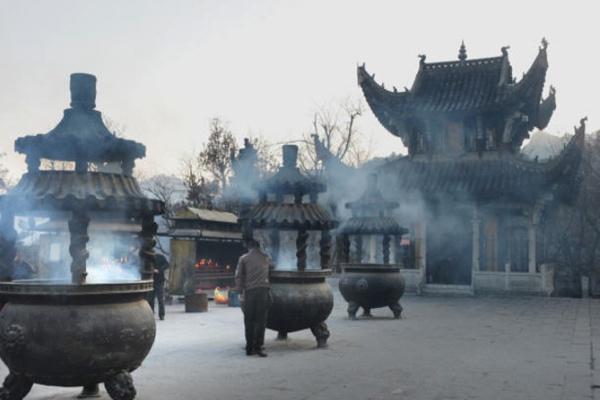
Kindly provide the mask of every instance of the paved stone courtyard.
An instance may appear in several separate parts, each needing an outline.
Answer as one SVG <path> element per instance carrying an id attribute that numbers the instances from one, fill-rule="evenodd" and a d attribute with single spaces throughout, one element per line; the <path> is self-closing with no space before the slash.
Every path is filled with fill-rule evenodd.
<path id="1" fill-rule="evenodd" d="M 405 313 L 403 320 L 393 320 L 388 309 L 373 309 L 374 319 L 351 321 L 346 318 L 344 302 L 336 291 L 336 306 L 328 322 L 332 333 L 329 349 L 317 350 L 309 331 L 291 334 L 287 342 L 275 342 L 275 332 L 268 331 L 266 345 L 269 358 L 247 357 L 243 351 L 243 327 L 240 309 L 211 305 L 210 312 L 201 314 L 184 314 L 182 305 L 169 306 L 166 321 L 158 321 L 158 334 L 154 347 L 143 367 L 134 373 L 139 399 L 195 399 L 199 400 L 270 399 L 328 399 L 366 400 L 371 399 L 511 399 L 600 399 L 600 388 L 596 391 L 593 385 L 600 385 L 600 375 L 595 370 L 600 354 L 600 300 L 523 297 L 480 297 L 476 298 L 407 296 L 403 302 Z M 35 385 L 28 399 L 70 399 L 78 393 L 77 389 L 44 387 Z M 104 392 L 101 399 L 109 399 Z"/>

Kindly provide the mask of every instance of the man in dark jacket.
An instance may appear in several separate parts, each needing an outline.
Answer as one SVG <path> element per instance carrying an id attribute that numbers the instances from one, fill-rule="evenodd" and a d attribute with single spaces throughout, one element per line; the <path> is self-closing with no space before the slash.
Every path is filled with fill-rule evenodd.
<path id="1" fill-rule="evenodd" d="M 155 267 L 153 275 L 154 290 L 151 294 L 150 305 L 154 313 L 155 299 L 158 300 L 158 312 L 160 320 L 164 320 L 165 314 L 165 303 L 164 305 L 165 298 L 164 294 L 165 278 L 165 272 L 168 268 L 169 264 L 165 256 L 161 254 L 157 254 L 155 258 Z"/>
<path id="2" fill-rule="evenodd" d="M 240 257 L 235 275 L 237 288 L 243 299 L 242 308 L 244 316 L 246 347 L 246 353 L 248 356 L 256 354 L 262 357 L 268 356 L 263 349 L 265 331 L 266 327 L 268 311 L 270 304 L 270 293 L 269 272 L 271 265 L 271 261 L 270 257 L 261 251 L 259 244 L 256 240 L 252 239 L 246 242 L 248 252 Z"/>

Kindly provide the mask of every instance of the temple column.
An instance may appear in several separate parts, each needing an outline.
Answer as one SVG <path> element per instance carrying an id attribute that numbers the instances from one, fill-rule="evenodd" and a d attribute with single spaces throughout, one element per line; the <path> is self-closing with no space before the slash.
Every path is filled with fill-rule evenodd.
<path id="1" fill-rule="evenodd" d="M 540 201 L 534 206 L 532 211 L 531 216 L 528 221 L 528 269 L 529 273 L 537 273 L 537 230 L 539 225 L 539 221 L 544 207 L 543 201 Z"/>
<path id="2" fill-rule="evenodd" d="M 72 258 L 71 267 L 71 271 L 72 283 L 77 284 L 85 284 L 87 275 L 86 265 L 89 254 L 86 248 L 87 242 L 89 241 L 88 230 L 90 219 L 86 212 L 82 210 L 76 210 L 72 212 L 71 218 L 68 222 L 68 224 L 70 235 L 70 242 L 69 251 Z"/>
<path id="3" fill-rule="evenodd" d="M 12 280 L 14 268 L 14 261 L 16 254 L 16 244 L 17 234 L 14 228 L 14 214 L 6 208 L 2 213 L 0 220 L 0 281 L 8 281 Z"/>
<path id="4" fill-rule="evenodd" d="M 415 241 L 417 242 L 415 247 L 417 251 L 416 259 L 416 263 L 419 268 L 425 273 L 426 265 L 426 229 L 425 222 L 423 221 L 416 225 L 416 235 Z"/>
<path id="5" fill-rule="evenodd" d="M 536 233 L 537 225 L 534 220 L 533 215 L 528 222 L 528 269 L 529 273 L 536 273 Z"/>
<path id="6" fill-rule="evenodd" d="M 142 228 L 139 234 L 140 246 L 139 256 L 140 260 L 141 276 L 142 280 L 148 280 L 153 278 L 153 274 L 155 267 L 155 254 L 154 249 L 156 242 L 154 238 L 158 229 L 158 225 L 155 223 L 153 215 L 149 214 L 144 214 L 142 217 Z"/>
<path id="7" fill-rule="evenodd" d="M 480 231 L 481 219 L 478 211 L 476 206 L 473 213 L 472 224 L 472 271 L 480 271 Z"/>
<path id="8" fill-rule="evenodd" d="M 330 267 L 331 259 L 331 236 L 329 230 L 325 229 L 321 231 L 320 250 L 320 257 L 321 269 L 326 269 Z"/>
<path id="9" fill-rule="evenodd" d="M 420 222 L 416 224 L 416 232 L 415 238 L 416 242 L 416 264 L 419 269 L 420 275 L 420 281 L 417 288 L 417 293 L 420 294 L 423 286 L 427 283 L 426 270 L 426 247 L 427 249 L 426 243 L 427 239 L 426 234 L 427 227 L 424 219 Z"/>
<path id="10" fill-rule="evenodd" d="M 535 234 L 536 226 L 533 221 L 529 221 L 528 231 L 529 249 L 529 274 L 535 274 L 536 270 L 536 261 L 535 257 L 536 247 L 536 236 Z"/>

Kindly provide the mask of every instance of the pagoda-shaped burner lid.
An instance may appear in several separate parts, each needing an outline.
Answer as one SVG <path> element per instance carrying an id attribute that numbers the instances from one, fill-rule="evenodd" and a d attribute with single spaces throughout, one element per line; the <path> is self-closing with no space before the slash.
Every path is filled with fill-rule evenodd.
<path id="1" fill-rule="evenodd" d="M 315 180 L 309 178 L 301 173 L 297 165 L 298 153 L 298 146 L 294 145 L 283 145 L 283 164 L 275 175 L 269 179 L 265 184 L 256 188 L 260 191 L 267 193 L 272 193 L 285 195 L 288 194 L 302 195 L 307 194 L 315 194 L 325 192 L 326 188 L 324 184 Z"/>
<path id="2" fill-rule="evenodd" d="M 337 222 L 328 210 L 317 203 L 317 194 L 326 191 L 326 186 L 303 175 L 297 166 L 298 147 L 294 145 L 283 145 L 283 165 L 276 174 L 263 185 L 255 185 L 255 189 L 261 194 L 259 203 L 254 206 L 241 218 L 255 228 L 302 229 L 315 230 L 332 229 L 337 226 Z M 284 195 L 293 195 L 294 199 L 290 202 L 284 199 Z M 309 195 L 309 201 L 306 201 L 305 193 Z M 269 199 L 268 194 L 276 194 Z"/>
<path id="3" fill-rule="evenodd" d="M 381 210 L 389 210 L 399 207 L 397 202 L 385 200 L 378 187 L 378 175 L 373 173 L 369 175 L 369 176 L 366 190 L 358 200 L 346 203 L 346 208 L 351 209 L 354 214 L 361 211 L 361 214 L 368 216 L 378 216 Z"/>
<path id="4" fill-rule="evenodd" d="M 346 203 L 346 207 L 352 210 L 352 217 L 343 225 L 342 230 L 344 234 L 359 235 L 369 235 L 373 234 L 392 235 L 401 235 L 407 233 L 408 230 L 400 226 L 394 218 L 385 215 L 385 211 L 387 211 L 398 207 L 398 203 L 385 200 L 378 188 L 377 184 L 378 180 L 376 174 L 370 174 L 366 190 L 357 201 Z"/>
<path id="5" fill-rule="evenodd" d="M 119 138 L 114 134 L 110 132 L 103 122 L 101 112 L 95 110 L 96 86 L 96 77 L 90 74 L 82 73 L 75 73 L 70 76 L 71 107 L 65 110 L 63 117 L 56 127 L 47 133 L 27 136 L 19 138 L 15 141 L 15 150 L 20 153 L 26 154 L 29 160 L 49 159 L 53 160 L 83 162 L 115 162 L 132 161 L 145 156 L 145 146 L 134 141 Z"/>
<path id="6" fill-rule="evenodd" d="M 96 77 L 89 74 L 76 73 L 71 75 L 71 108 L 65 110 L 63 118 L 57 126 L 47 134 L 23 137 L 16 140 L 15 145 L 16 150 L 27 155 L 28 170 L 13 189 L 4 196 L 0 197 L 0 207 L 7 207 L 16 212 L 37 210 L 64 211 L 80 210 L 97 211 L 124 211 L 131 214 L 161 214 L 164 210 L 164 203 L 158 200 L 147 198 L 132 174 L 134 159 L 145 156 L 145 146 L 136 142 L 119 138 L 109 132 L 102 120 L 101 113 L 95 110 Z M 39 170 L 40 159 L 75 162 L 75 170 L 65 169 Z M 97 172 L 88 168 L 90 162 L 100 163 L 109 162 L 120 162 L 122 173 Z"/>

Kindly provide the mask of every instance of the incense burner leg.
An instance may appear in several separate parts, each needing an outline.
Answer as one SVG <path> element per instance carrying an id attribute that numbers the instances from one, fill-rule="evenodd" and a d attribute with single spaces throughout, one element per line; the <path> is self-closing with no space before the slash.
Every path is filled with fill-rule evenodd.
<path id="1" fill-rule="evenodd" d="M 362 316 L 365 317 L 372 317 L 371 310 L 370 308 L 364 307 L 363 308 L 363 312 Z"/>
<path id="2" fill-rule="evenodd" d="M 401 314 L 403 310 L 403 308 L 398 301 L 394 304 L 389 306 L 389 307 L 393 313 L 395 319 L 399 319 L 401 318 Z"/>
<path id="3" fill-rule="evenodd" d="M 326 322 L 322 322 L 310 328 L 317 341 L 317 346 L 318 348 L 322 348 L 327 347 L 327 341 L 330 335 Z"/>
<path id="4" fill-rule="evenodd" d="M 96 383 L 92 384 L 91 384 L 83 386 L 82 392 L 76 397 L 80 399 L 85 398 L 95 398 L 100 397 L 99 390 L 99 385 Z"/>
<path id="5" fill-rule="evenodd" d="M 288 333 L 283 331 L 279 331 L 277 335 L 277 340 L 281 341 L 286 340 L 287 340 L 288 336 Z"/>
<path id="6" fill-rule="evenodd" d="M 31 389 L 33 385 L 33 381 L 23 375 L 11 373 L 5 378 L 2 388 L 0 390 L 0 400 L 21 400 L 28 394 Z"/>
<path id="7" fill-rule="evenodd" d="M 136 396 L 136 390 L 133 384 L 133 380 L 130 373 L 126 371 L 121 371 L 104 382 L 105 387 L 110 397 L 114 400 L 133 400 Z"/>
<path id="8" fill-rule="evenodd" d="M 356 320 L 356 314 L 359 308 L 359 306 L 357 303 L 353 302 L 349 302 L 348 305 L 347 310 L 349 319 L 354 320 Z"/>

